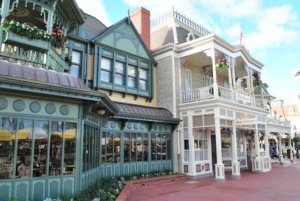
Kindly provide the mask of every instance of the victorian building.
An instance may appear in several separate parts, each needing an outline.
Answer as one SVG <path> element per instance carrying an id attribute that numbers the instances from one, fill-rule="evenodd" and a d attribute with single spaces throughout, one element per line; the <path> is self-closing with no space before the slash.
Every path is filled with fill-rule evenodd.
<path id="1" fill-rule="evenodd" d="M 126 18 L 108 28 L 95 18 L 82 12 L 74 0 L 59 1 L 21 0 L 6 0 L 1 2 L 1 14 L 0 39 L 1 43 L 0 62 L 0 200 L 15 197 L 23 201 L 42 200 L 48 197 L 55 198 L 62 194 L 72 194 L 84 189 L 103 177 L 114 177 L 139 174 L 145 174 L 155 171 L 173 171 L 172 149 L 173 132 L 179 122 L 167 109 L 156 107 L 157 99 L 155 88 L 156 62 L 130 20 Z"/>
<path id="2" fill-rule="evenodd" d="M 273 135 L 280 139 L 282 135 L 290 133 L 290 123 L 286 121 L 281 121 L 268 117 L 270 101 L 274 98 L 267 92 L 267 85 L 262 82 L 261 77 L 262 63 L 255 59 L 243 45 L 232 45 L 207 29 L 176 11 L 172 10 L 153 22 L 151 37 L 151 47 L 154 57 L 158 64 L 158 86 L 157 90 L 158 105 L 169 109 L 177 118 L 182 119 L 178 130 L 174 134 L 173 148 L 175 148 L 173 153 L 174 163 L 174 168 L 191 176 L 206 175 L 214 174 L 217 181 L 225 181 L 225 171 L 232 171 L 232 177 L 239 178 L 241 174 L 240 169 L 248 169 L 255 172 L 266 172 L 271 170 L 271 162 L 269 152 L 269 136 Z"/>

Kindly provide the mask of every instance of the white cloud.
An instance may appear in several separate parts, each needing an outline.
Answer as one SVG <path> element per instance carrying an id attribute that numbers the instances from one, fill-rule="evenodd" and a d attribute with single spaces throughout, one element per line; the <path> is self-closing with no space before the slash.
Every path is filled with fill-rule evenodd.
<path id="1" fill-rule="evenodd" d="M 263 10 L 261 14 L 257 20 L 257 30 L 253 32 L 248 33 L 246 40 L 245 38 L 246 45 L 250 50 L 272 48 L 277 47 L 281 45 L 289 45 L 294 43 L 298 38 L 299 32 L 293 27 L 293 23 L 297 20 L 297 15 L 290 6 L 282 5 L 284 6 L 271 8 Z"/>
<path id="2" fill-rule="evenodd" d="M 95 17 L 107 26 L 109 26 L 111 23 L 109 19 L 108 15 L 105 9 L 103 2 L 103 0 L 76 0 L 77 3 L 80 8 L 86 13 L 91 15 Z"/>

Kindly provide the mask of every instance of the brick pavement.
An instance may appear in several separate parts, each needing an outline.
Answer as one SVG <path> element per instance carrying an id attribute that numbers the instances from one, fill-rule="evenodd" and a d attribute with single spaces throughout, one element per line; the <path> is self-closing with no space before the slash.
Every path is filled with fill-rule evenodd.
<path id="1" fill-rule="evenodd" d="M 241 179 L 232 179 L 230 172 L 226 173 L 226 182 L 220 183 L 215 182 L 213 177 L 209 177 L 186 181 L 177 182 L 177 183 L 143 188 L 134 190 L 131 195 L 131 201 L 209 201 L 300 201 L 300 160 L 295 160 L 295 164 L 292 164 L 285 162 L 285 165 L 281 166 L 277 163 L 272 163 L 272 172 L 258 174 L 247 171 L 241 171 Z"/>

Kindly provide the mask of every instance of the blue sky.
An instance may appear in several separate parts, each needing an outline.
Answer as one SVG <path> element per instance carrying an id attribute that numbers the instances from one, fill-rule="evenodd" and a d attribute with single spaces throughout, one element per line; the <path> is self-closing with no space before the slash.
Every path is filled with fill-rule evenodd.
<path id="1" fill-rule="evenodd" d="M 243 33 L 243 43 L 250 52 L 252 56 L 264 64 L 262 72 L 262 81 L 269 85 L 269 92 L 279 99 L 283 99 L 285 103 L 295 103 L 300 101 L 296 98 L 300 91 L 300 77 L 294 77 L 295 73 L 300 70 L 300 0 L 183 0 L 83 0 L 76 0 L 79 6 L 86 12 L 97 17 L 101 21 L 108 26 L 122 19 L 127 16 L 128 10 L 133 11 L 142 6 L 150 10 L 152 19 L 163 13 L 174 8 L 185 15 L 214 32 L 232 44 L 239 44 L 240 33 Z"/>

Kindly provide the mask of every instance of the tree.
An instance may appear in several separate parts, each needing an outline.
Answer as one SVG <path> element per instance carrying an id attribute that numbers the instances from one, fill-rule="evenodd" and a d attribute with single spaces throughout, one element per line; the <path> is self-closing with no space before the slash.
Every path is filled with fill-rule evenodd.
<path id="1" fill-rule="evenodd" d="M 298 154 L 298 149 L 299 149 L 298 145 L 300 141 L 300 137 L 299 136 L 295 136 L 293 139 L 293 141 L 295 144 L 296 153 L 297 159 L 299 157 Z"/>

